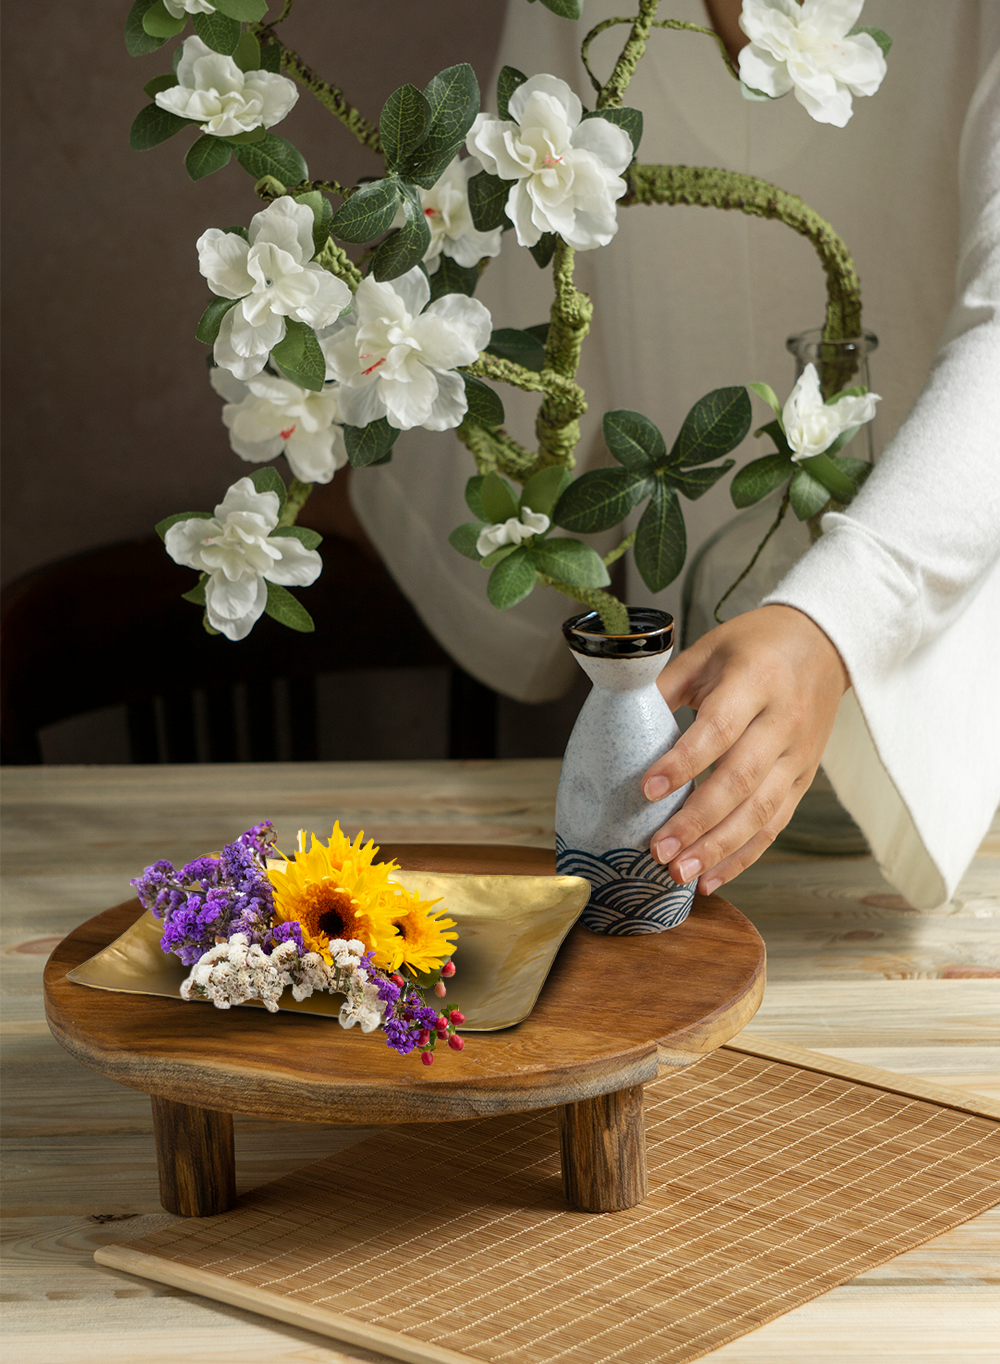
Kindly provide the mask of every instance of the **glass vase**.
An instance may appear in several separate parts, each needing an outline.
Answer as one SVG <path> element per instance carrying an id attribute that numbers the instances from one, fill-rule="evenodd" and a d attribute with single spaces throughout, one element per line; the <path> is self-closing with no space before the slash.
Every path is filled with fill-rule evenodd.
<path id="1" fill-rule="evenodd" d="M 789 510 L 770 536 L 781 505 L 781 489 L 728 521 L 704 543 L 690 563 L 682 586 L 682 647 L 688 647 L 718 623 L 757 607 L 819 535 L 818 517 L 803 523 Z M 777 841 L 787 849 L 820 853 L 862 854 L 868 850 L 863 835 L 836 799 L 826 777 L 820 772 Z M 789 336 L 785 346 L 794 357 L 796 380 L 810 362 L 817 366 L 823 394 L 828 397 L 848 386 L 861 385 L 870 389 L 869 355 L 877 348 L 878 339 L 871 333 L 841 341 L 823 341 L 821 328 Z M 842 452 L 872 463 L 874 456 L 873 422 L 864 424 Z"/>
<path id="2" fill-rule="evenodd" d="M 648 852 L 652 835 L 687 798 L 691 783 L 658 802 L 647 801 L 639 784 L 645 770 L 672 747 L 681 733 L 655 682 L 673 649 L 673 617 L 653 609 L 629 609 L 630 634 L 607 635 L 596 612 L 584 613 L 567 621 L 562 628 L 574 656 L 594 685 L 580 712 L 566 748 L 557 795 L 556 818 L 557 872 L 581 876 L 591 883 L 591 896 L 580 921 L 594 932 L 625 936 L 663 932 L 687 918 L 695 894 L 695 882 L 680 887 Z"/>

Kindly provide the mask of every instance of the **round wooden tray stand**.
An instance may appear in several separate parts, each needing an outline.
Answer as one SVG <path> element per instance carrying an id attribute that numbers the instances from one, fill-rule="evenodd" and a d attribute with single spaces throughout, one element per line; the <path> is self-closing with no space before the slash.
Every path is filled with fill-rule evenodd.
<path id="1" fill-rule="evenodd" d="M 564 1190 L 569 1205 L 592 1213 L 635 1207 L 647 1194 L 642 1086 L 663 1074 L 693 1063 L 733 1037 L 755 1014 L 764 990 L 764 945 L 751 923 L 719 896 L 697 897 L 689 920 L 665 933 L 622 938 L 597 935 L 578 925 L 567 935 L 531 1016 L 508 1030 L 468 1034 L 466 1051 L 441 1055 L 442 1064 L 427 1068 L 317 1016 L 239 1008 L 207 1018 L 205 1007 L 160 997 L 95 990 L 67 980 L 65 974 L 116 939 L 142 912 L 135 899 L 82 923 L 52 954 L 45 971 L 46 1015 L 55 1038 L 85 1066 L 151 1095 L 162 1205 L 183 1217 L 223 1213 L 236 1202 L 233 1114 L 359 1125 L 458 1120 L 558 1106 Z M 554 854 L 545 850 L 484 845 L 384 845 L 381 854 L 410 869 L 541 875 L 554 872 Z"/>

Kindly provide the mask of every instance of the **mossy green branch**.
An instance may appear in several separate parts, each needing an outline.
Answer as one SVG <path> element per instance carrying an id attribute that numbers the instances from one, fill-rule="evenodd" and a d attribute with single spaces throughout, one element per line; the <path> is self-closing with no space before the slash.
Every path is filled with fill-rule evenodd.
<path id="1" fill-rule="evenodd" d="M 294 477 L 288 486 L 286 501 L 278 522 L 278 526 L 290 526 L 295 524 L 298 516 L 313 490 L 313 484 L 302 482 Z"/>
<path id="2" fill-rule="evenodd" d="M 362 279 L 361 273 L 344 251 L 330 236 L 315 258 L 316 263 L 345 282 L 352 292 L 356 291 Z"/>
<path id="3" fill-rule="evenodd" d="M 587 409 L 584 394 L 576 379 L 583 342 L 589 330 L 594 307 L 588 296 L 576 288 L 573 278 L 575 251 L 559 239 L 554 253 L 552 269 L 554 289 L 543 374 L 547 395 L 540 407 L 536 422 L 536 433 L 539 444 L 539 468 L 559 464 L 571 469 L 575 463 L 574 452 L 580 440 L 579 416 Z"/>
<path id="4" fill-rule="evenodd" d="M 606 567 L 617 561 L 634 544 L 637 534 L 637 530 L 632 530 L 613 549 L 603 556 L 603 561 Z"/>
<path id="5" fill-rule="evenodd" d="M 632 30 L 608 80 L 601 89 L 597 102 L 598 109 L 621 106 L 626 89 L 645 50 L 655 18 L 659 0 L 640 0 L 638 14 L 634 20 Z"/>
<path id="6" fill-rule="evenodd" d="M 591 609 L 599 612 L 605 631 L 609 634 L 628 634 L 630 627 L 627 609 L 619 599 L 612 594 L 603 590 L 575 587 L 538 572 L 537 579 L 541 585 L 557 590 Z"/>
<path id="7" fill-rule="evenodd" d="M 362 116 L 356 108 L 349 103 L 342 91 L 320 77 L 291 49 L 282 42 L 271 26 L 253 26 L 259 39 L 277 43 L 281 50 L 281 69 L 298 81 L 326 108 L 351 131 L 360 143 L 379 155 L 383 152 L 378 127 Z"/>
<path id="8" fill-rule="evenodd" d="M 538 414 L 536 428 L 539 439 L 539 448 L 525 477 L 551 465 L 558 464 L 571 469 L 574 464 L 573 452 L 579 440 L 578 418 L 585 412 L 587 406 L 583 390 L 573 378 L 547 366 L 539 373 L 513 362 L 483 353 L 466 371 L 474 376 L 498 382 L 505 382 L 528 392 L 538 392 L 545 395 Z M 555 319 L 557 307 L 554 303 L 552 315 Z M 580 295 L 589 306 L 590 302 Z"/>
<path id="9" fill-rule="evenodd" d="M 801 199 L 768 182 L 738 172 L 689 166 L 633 165 L 626 174 L 630 188 L 618 204 L 687 204 L 740 211 L 747 214 L 783 222 L 811 242 L 820 258 L 827 279 L 827 305 L 823 336 L 827 341 L 853 338 L 861 332 L 861 305 L 860 284 L 854 264 L 844 241 L 820 215 L 806 205 Z"/>
<path id="10" fill-rule="evenodd" d="M 535 454 L 527 450 L 511 437 L 500 427 L 488 430 L 474 422 L 465 421 L 457 429 L 456 434 L 473 455 L 479 474 L 494 472 L 522 483 L 526 482 L 534 470 L 536 462 Z"/>
<path id="11" fill-rule="evenodd" d="M 739 72 L 729 55 L 722 38 L 713 29 L 689 22 L 676 20 L 655 20 L 650 27 L 694 32 L 713 38 L 718 45 L 723 59 L 731 75 L 739 81 Z M 594 39 L 609 28 L 619 25 L 635 23 L 635 17 L 616 17 L 607 19 L 594 27 L 586 36 L 581 45 L 581 59 L 593 87 L 599 94 L 603 88 L 601 81 L 596 77 L 589 63 L 589 49 Z"/>

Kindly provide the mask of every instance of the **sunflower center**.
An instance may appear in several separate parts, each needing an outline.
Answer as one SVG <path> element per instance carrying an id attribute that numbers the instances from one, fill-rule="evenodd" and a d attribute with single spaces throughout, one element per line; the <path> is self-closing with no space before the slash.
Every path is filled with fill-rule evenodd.
<path id="1" fill-rule="evenodd" d="M 312 917 L 315 930 L 329 939 L 349 938 L 354 935 L 349 931 L 353 924 L 352 906 L 351 896 L 345 889 L 325 890 L 319 902 L 315 904 Z"/>

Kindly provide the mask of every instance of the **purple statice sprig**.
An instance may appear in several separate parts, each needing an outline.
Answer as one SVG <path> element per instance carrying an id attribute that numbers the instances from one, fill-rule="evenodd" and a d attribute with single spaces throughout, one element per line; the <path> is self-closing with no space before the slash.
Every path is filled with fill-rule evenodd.
<path id="1" fill-rule="evenodd" d="M 131 882 L 143 906 L 164 923 L 161 950 L 177 955 L 186 966 L 194 965 L 205 952 L 239 932 L 268 953 L 280 942 L 293 938 L 302 954 L 304 946 L 298 923 L 275 926 L 272 888 L 267 873 L 266 860 L 272 854 L 275 835 L 271 821 L 264 820 L 226 846 L 219 857 L 201 856 L 177 870 L 168 860 L 157 861 Z"/>
<path id="2" fill-rule="evenodd" d="M 463 1050 L 465 1041 L 456 1034 L 456 1027 L 465 1021 L 464 1015 L 455 1010 L 443 1015 L 436 1007 L 428 1006 L 419 990 L 404 980 L 402 976 L 396 974 L 390 977 L 379 975 L 376 981 L 380 999 L 386 1004 L 384 1027 L 388 1046 L 403 1056 L 419 1049 L 423 1063 L 429 1066 L 433 1061 L 433 1052 L 438 1040 L 445 1043 L 454 1050 Z"/>

